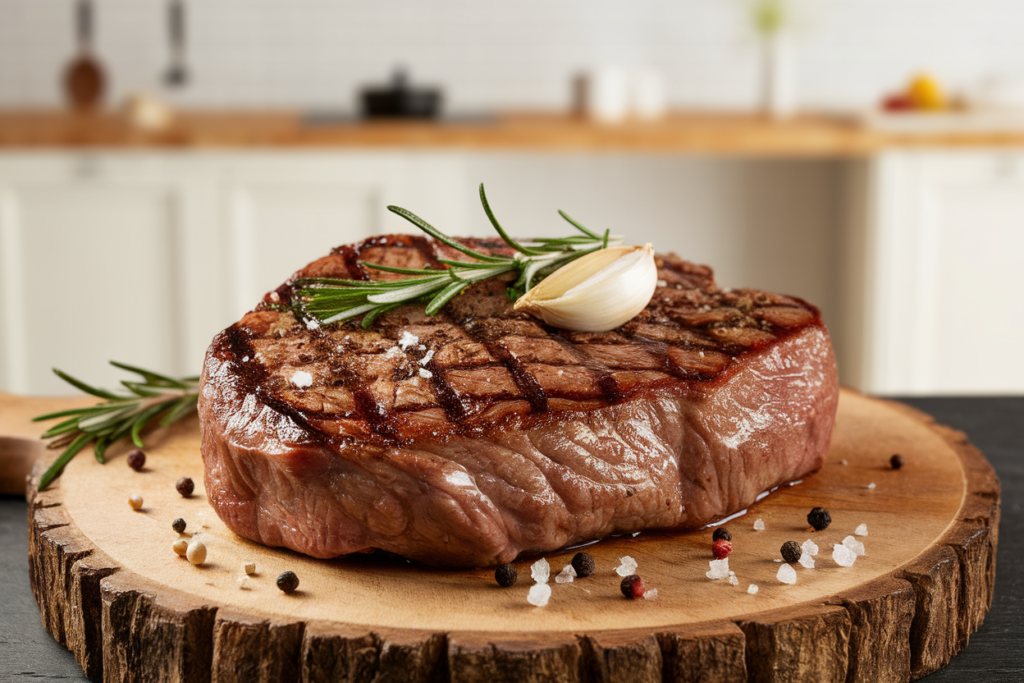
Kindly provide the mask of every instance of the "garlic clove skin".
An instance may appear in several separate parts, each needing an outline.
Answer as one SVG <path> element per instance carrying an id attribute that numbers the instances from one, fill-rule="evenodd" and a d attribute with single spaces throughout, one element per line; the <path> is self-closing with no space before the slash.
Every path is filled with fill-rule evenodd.
<path id="1" fill-rule="evenodd" d="M 602 332 L 617 328 L 639 314 L 649 303 L 657 287 L 658 276 L 653 246 L 649 243 L 643 246 L 628 246 L 603 249 L 579 258 L 554 272 L 514 303 L 514 310 L 531 313 L 553 326 L 573 331 Z"/>

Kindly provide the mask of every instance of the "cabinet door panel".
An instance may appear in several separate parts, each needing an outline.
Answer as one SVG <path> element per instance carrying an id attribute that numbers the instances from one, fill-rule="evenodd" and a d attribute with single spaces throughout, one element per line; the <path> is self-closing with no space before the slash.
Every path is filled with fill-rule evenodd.
<path id="1" fill-rule="evenodd" d="M 935 307 L 932 325 L 934 334 L 929 373 L 934 380 L 931 388 L 938 393 L 1015 392 L 1024 391 L 1024 356 L 1014 352 L 1024 337 L 1024 307 L 1019 298 L 1024 291 L 1024 271 L 1021 267 L 1021 256 L 1024 252 L 1024 186 L 940 185 L 935 190 L 937 272 L 933 278 Z"/>
<path id="2" fill-rule="evenodd" d="M 67 393 L 68 387 L 49 371 L 52 365 L 112 387 L 122 374 L 103 365 L 108 358 L 158 368 L 175 368 L 177 302 L 171 274 L 177 258 L 173 236 L 173 202 L 169 192 L 136 187 L 35 185 L 4 192 L 2 219 L 3 283 L 8 388 L 19 393 Z"/>
<path id="3" fill-rule="evenodd" d="M 248 184 L 237 187 L 230 194 L 229 216 L 230 230 L 229 248 L 234 277 L 231 286 L 235 311 L 240 315 L 254 306 L 264 294 L 282 283 L 300 267 L 326 254 L 334 247 L 368 237 L 374 233 L 374 210 L 378 200 L 376 192 L 364 188 L 285 183 L 281 184 Z"/>
<path id="4" fill-rule="evenodd" d="M 1024 157 L 1003 152 L 976 152 L 964 153 L 891 153 L 872 163 L 865 204 L 869 207 L 864 233 L 863 263 L 855 267 L 863 280 L 863 321 L 864 367 L 860 389 L 891 394 L 983 394 L 1024 392 L 1024 359 L 1014 351 L 1024 335 L 1024 318 L 1018 296 L 1024 289 L 1024 272 L 1019 263 L 1024 249 Z M 855 303 L 856 296 L 848 296 L 848 304 Z"/>

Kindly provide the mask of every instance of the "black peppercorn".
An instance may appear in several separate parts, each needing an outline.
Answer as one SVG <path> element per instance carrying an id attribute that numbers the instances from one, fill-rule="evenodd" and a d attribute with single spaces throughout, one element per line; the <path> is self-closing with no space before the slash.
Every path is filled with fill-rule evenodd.
<path id="1" fill-rule="evenodd" d="M 713 541 L 724 540 L 728 541 L 732 541 L 732 534 L 724 527 L 716 528 L 713 534 Z"/>
<path id="2" fill-rule="evenodd" d="M 141 471 L 145 465 L 146 457 L 145 453 L 142 450 L 134 449 L 127 455 L 127 463 L 130 468 L 136 471 Z"/>
<path id="3" fill-rule="evenodd" d="M 585 577 L 594 573 L 595 569 L 595 562 L 592 556 L 585 552 L 579 552 L 574 555 L 571 564 L 576 573 L 576 577 Z"/>
<path id="4" fill-rule="evenodd" d="M 645 592 L 645 588 L 642 579 L 637 575 L 633 574 L 628 576 L 623 579 L 620 585 L 620 589 L 624 596 L 630 599 L 637 599 L 642 598 Z"/>
<path id="5" fill-rule="evenodd" d="M 785 562 L 790 563 L 794 563 L 799 561 L 802 555 L 802 547 L 792 540 L 783 544 L 781 548 L 781 553 Z"/>
<path id="6" fill-rule="evenodd" d="M 293 593 L 297 588 L 299 584 L 299 580 L 296 574 L 291 571 L 286 571 L 277 576 L 276 583 L 280 590 L 287 594 Z"/>
<path id="7" fill-rule="evenodd" d="M 832 520 L 828 510 L 822 507 L 814 507 L 807 516 L 808 523 L 817 531 L 821 531 L 827 528 L 830 524 Z"/>
<path id="8" fill-rule="evenodd" d="M 192 479 L 188 477 L 181 477 L 176 483 L 176 489 L 183 497 L 187 498 L 191 496 L 194 490 L 194 483 Z"/>
<path id="9" fill-rule="evenodd" d="M 172 523 L 172 529 L 179 534 L 184 532 L 186 528 L 186 521 L 182 518 L 176 518 Z"/>
<path id="10" fill-rule="evenodd" d="M 509 587 L 515 584 L 518 577 L 517 572 L 512 564 L 502 564 L 495 571 L 495 579 L 500 587 Z"/>
<path id="11" fill-rule="evenodd" d="M 890 459 L 890 465 L 892 469 L 897 470 L 901 469 L 905 463 L 904 457 L 899 454 L 893 454 Z"/>

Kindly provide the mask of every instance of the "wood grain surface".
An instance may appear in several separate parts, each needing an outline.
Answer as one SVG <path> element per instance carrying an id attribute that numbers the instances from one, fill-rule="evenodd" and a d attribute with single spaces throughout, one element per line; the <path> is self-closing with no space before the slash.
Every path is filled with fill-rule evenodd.
<path id="1" fill-rule="evenodd" d="M 659 121 L 635 121 L 609 125 L 561 113 L 504 113 L 476 121 L 347 121 L 307 124 L 299 113 L 282 111 L 180 111 L 172 125 L 156 132 L 134 128 L 118 113 L 77 114 L 64 111 L 0 111 L 0 149 L 97 148 L 109 149 L 174 148 L 458 148 L 472 150 L 535 150 L 620 151 L 826 157 L 868 155 L 895 148 L 1024 147 L 1024 131 L 982 131 L 915 133 L 882 132 L 865 128 L 852 119 L 821 116 L 803 116 L 781 121 L 749 114 L 676 112 Z"/>
<path id="2" fill-rule="evenodd" d="M 102 467 L 83 453 L 49 491 L 30 495 L 30 574 L 45 625 L 75 655 L 91 678 L 110 680 L 629 680 L 908 680 L 942 667 L 981 623 L 992 597 L 1000 490 L 992 469 L 961 434 L 937 425 L 910 408 L 843 392 L 834 441 L 824 469 L 801 484 L 771 494 L 729 525 L 736 549 L 729 561 L 741 585 L 704 578 L 710 558 L 710 531 L 613 539 L 589 547 L 599 566 L 594 576 L 553 587 L 551 603 L 540 609 L 526 603 L 530 560 L 518 563 L 520 581 L 512 589 L 498 589 L 489 570 L 444 572 L 374 557 L 319 561 L 245 542 L 227 531 L 204 501 L 195 423 L 150 438 L 146 471 L 137 473 L 124 466 L 123 452 L 111 451 L 111 463 Z M 813 571 L 797 566 L 798 584 L 789 587 L 775 580 L 781 543 L 812 538 L 822 548 Z M 172 554 L 170 521 L 182 515 L 210 548 L 209 562 L 196 568 Z M 618 593 L 617 558 L 634 556 L 647 585 L 658 590 L 657 600 L 627 601 Z M 852 568 L 839 567 L 831 558 L 831 548 L 862 522 L 868 525 L 867 552 Z M 834 523 L 824 532 L 810 532 L 804 516 L 815 504 L 829 507 Z M 298 593 L 287 597 L 274 588 L 274 577 L 288 568 L 302 580 Z M 185 500 L 174 491 L 174 480 L 184 473 L 197 479 L 197 495 Z M 240 581 L 242 560 L 256 559 L 259 575 Z M 886 465 L 892 452 L 902 453 L 909 464 L 897 472 Z M 143 510 L 133 513 L 125 499 L 134 492 L 145 496 Z M 573 553 L 547 555 L 555 574 Z M 765 520 L 765 532 L 752 530 L 756 518 Z M 756 596 L 745 593 L 751 582 L 761 586 Z"/>

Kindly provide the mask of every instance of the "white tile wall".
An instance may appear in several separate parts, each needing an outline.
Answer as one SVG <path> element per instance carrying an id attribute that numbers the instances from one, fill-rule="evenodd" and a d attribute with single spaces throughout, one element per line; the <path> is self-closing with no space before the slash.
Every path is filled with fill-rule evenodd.
<path id="1" fill-rule="evenodd" d="M 445 85 L 451 110 L 559 108 L 569 103 L 569 78 L 575 71 L 604 63 L 654 66 L 666 75 L 671 103 L 677 107 L 749 108 L 757 101 L 758 45 L 747 20 L 750 0 L 521 0 L 509 3 L 475 0 L 381 0 L 357 3 L 326 0 L 188 0 L 191 80 L 186 89 L 167 95 L 180 104 L 208 106 L 268 106 L 351 109 L 359 85 L 384 80 L 396 64 L 409 65 L 417 81 Z M 1024 77 L 1024 4 L 1018 0 L 804 0 L 797 12 L 800 100 L 813 108 L 859 108 L 875 101 L 880 92 L 897 86 L 918 69 L 929 69 L 952 86 L 967 87 L 988 76 Z M 0 0 L 0 106 L 60 104 L 59 74 L 73 52 L 73 0 Z M 112 101 L 120 101 L 128 91 L 159 91 L 167 61 L 164 0 L 96 0 L 98 51 L 112 74 Z"/>

